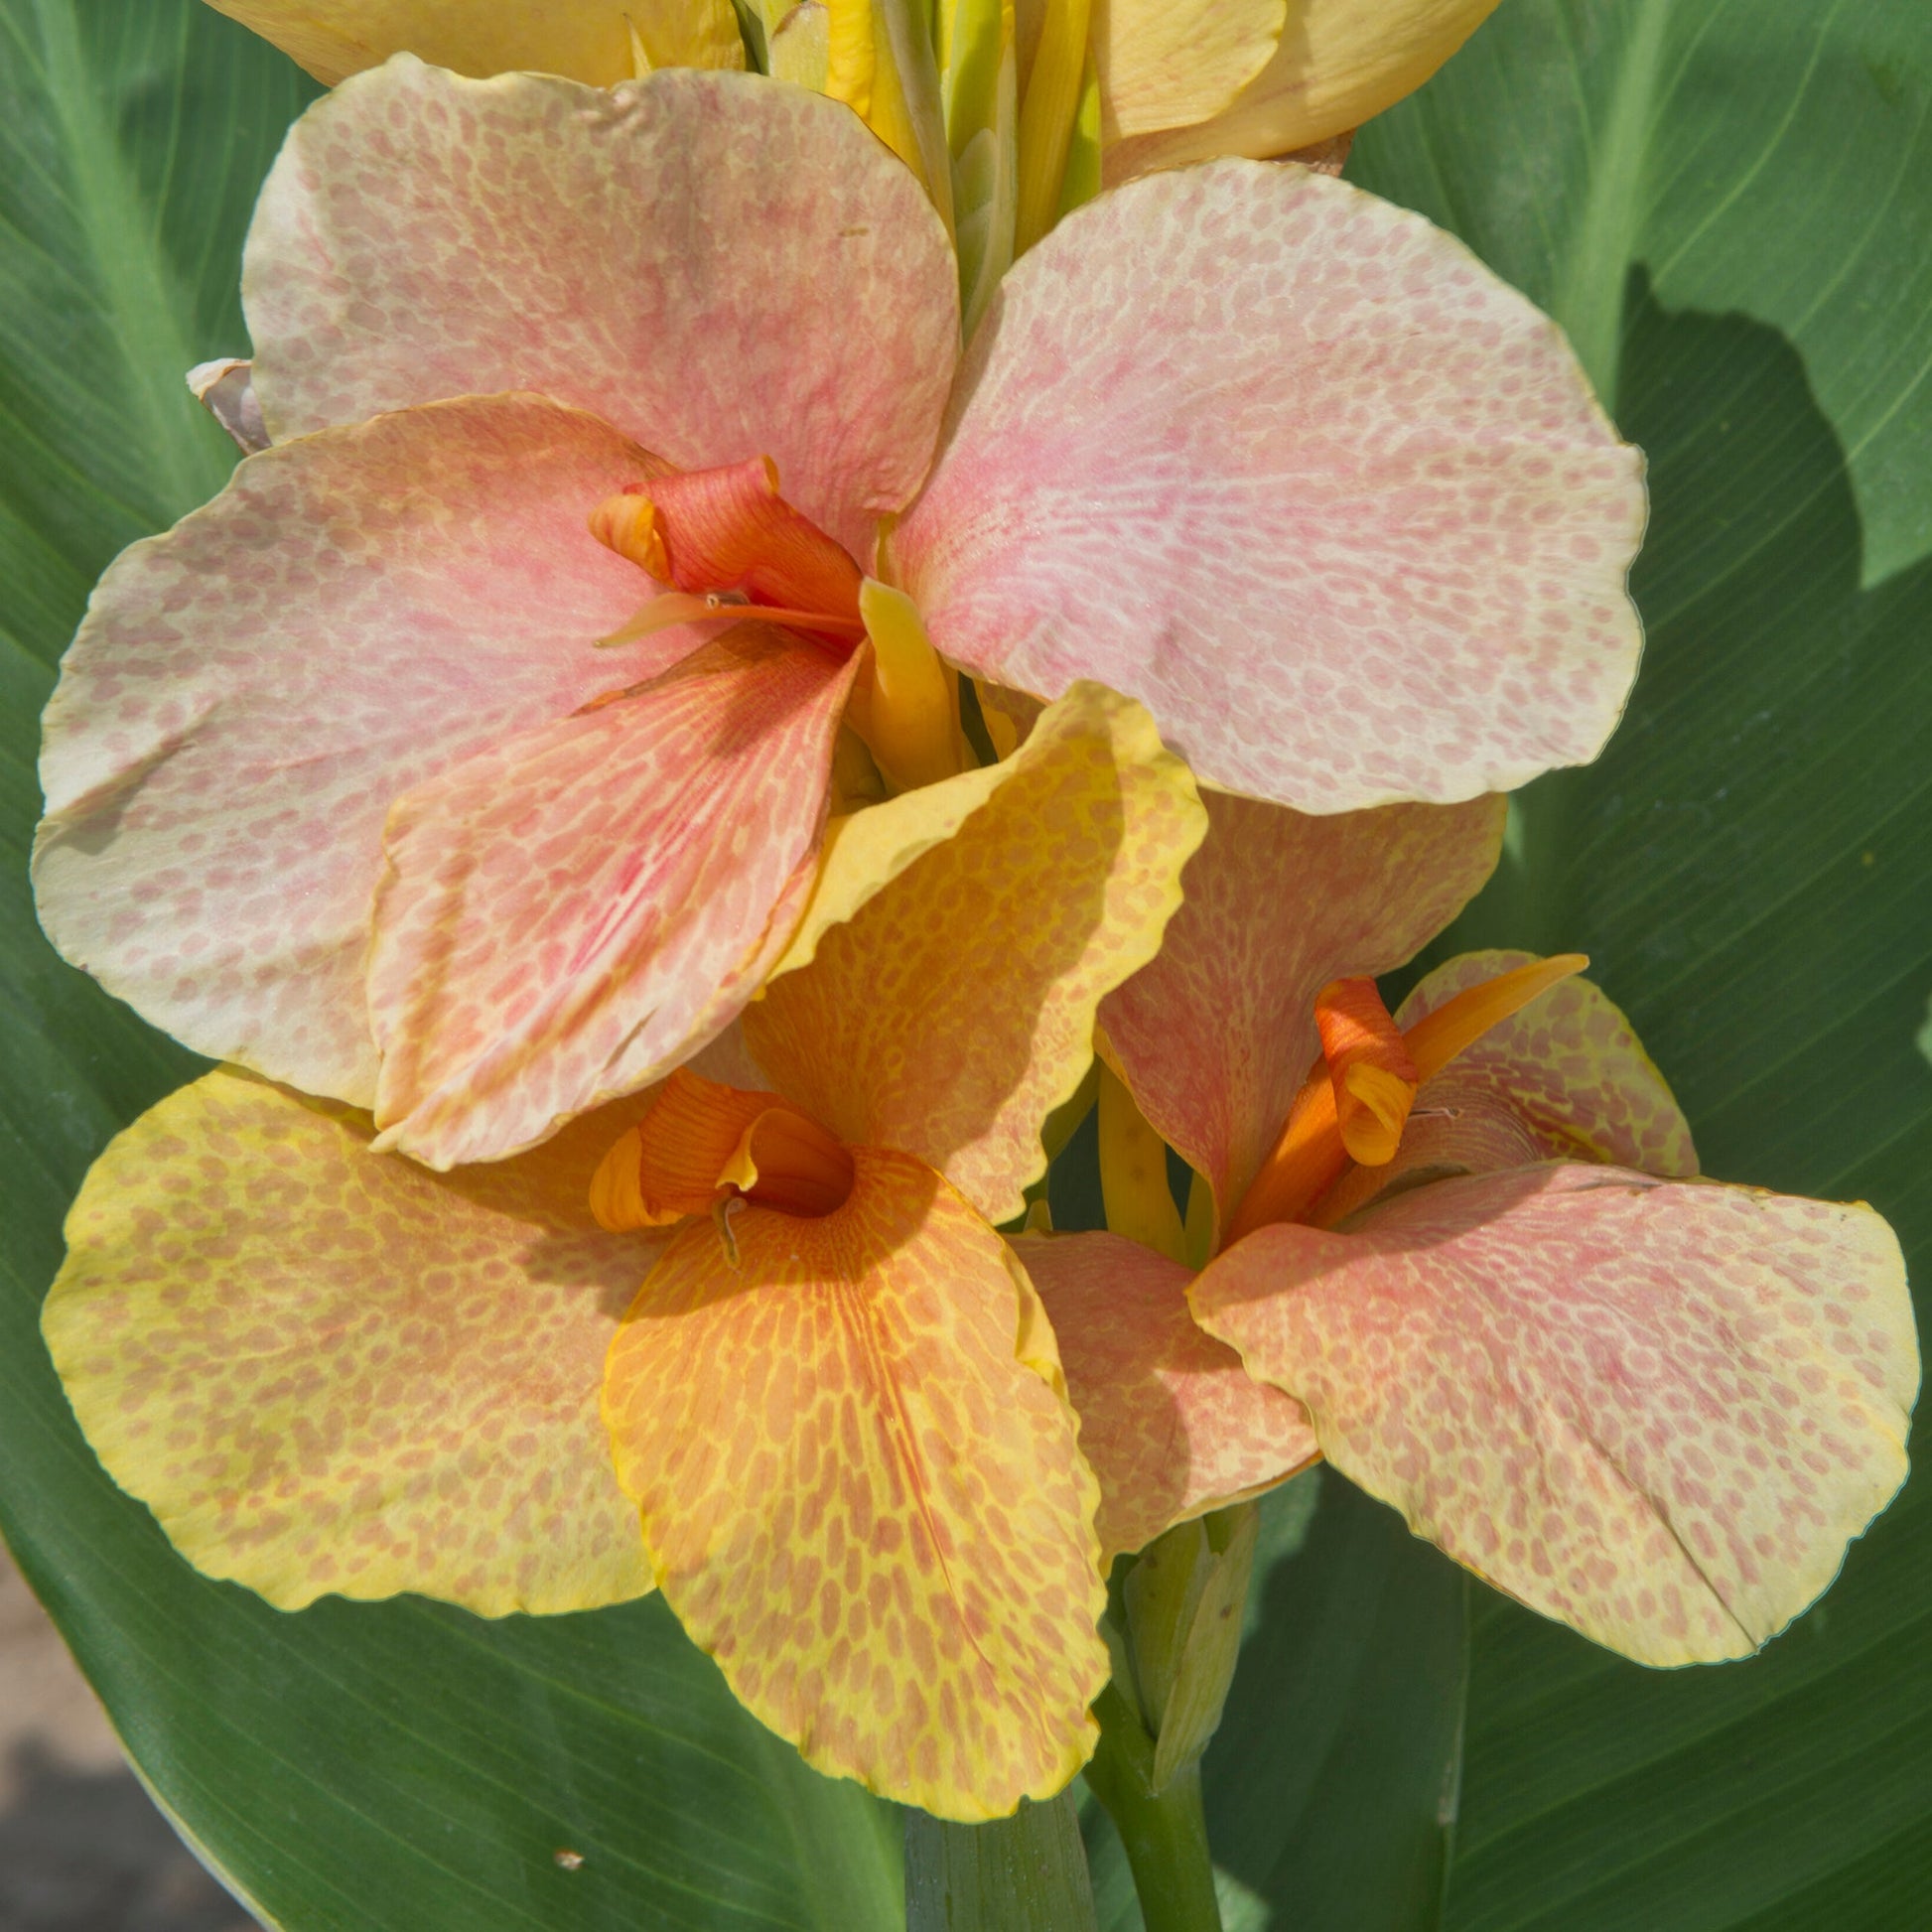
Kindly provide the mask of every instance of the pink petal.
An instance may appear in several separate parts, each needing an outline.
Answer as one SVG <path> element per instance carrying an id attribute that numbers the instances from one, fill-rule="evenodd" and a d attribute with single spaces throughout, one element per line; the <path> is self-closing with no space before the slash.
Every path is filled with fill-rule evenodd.
<path id="1" fill-rule="evenodd" d="M 766 626 L 744 624 L 632 696 L 525 733 L 481 753 L 400 799 L 389 814 L 368 980 L 370 1018 L 382 1057 L 376 1112 L 384 1139 L 435 1168 L 498 1158 L 541 1140 L 566 1118 L 658 1078 L 729 1025 L 757 990 L 802 908 L 825 816 L 834 736 L 858 666 Z"/>
<path id="2" fill-rule="evenodd" d="M 592 647 L 634 607 L 645 579 L 591 538 L 585 521 L 599 500 L 640 474 L 641 452 L 604 422 L 534 397 L 501 397 L 436 405 L 269 451 L 243 463 L 222 494 L 167 534 L 127 550 L 99 585 L 46 716 L 41 771 L 48 807 L 35 862 L 41 919 L 64 954 L 191 1046 L 306 1089 L 368 1104 L 376 1072 L 361 984 L 383 818 L 393 797 L 482 749 L 658 669 L 692 645 L 688 628 L 608 653 Z"/>
<path id="3" fill-rule="evenodd" d="M 1144 701 L 1171 744 L 1208 782 L 1321 813 L 1403 799 L 1460 800 L 1595 755 L 1617 719 L 1636 665 L 1641 629 L 1623 584 L 1645 520 L 1640 455 L 1618 442 L 1557 327 L 1423 218 L 1303 169 L 1234 160 L 1140 179 L 1078 210 L 1011 271 L 970 347 L 936 474 L 894 539 L 898 566 L 940 651 L 982 675 L 1049 697 L 1087 676 Z"/>
<path id="4" fill-rule="evenodd" d="M 1312 1015 L 1314 996 L 1330 979 L 1383 973 L 1406 960 L 1454 915 L 1492 871 L 1502 838 L 1502 800 L 1488 797 L 1449 808 L 1411 805 L 1319 818 L 1223 794 L 1205 793 L 1211 829 L 1182 876 L 1183 905 L 1169 925 L 1160 956 L 1102 1003 L 1101 1021 L 1109 1050 L 1149 1121 L 1213 1186 L 1223 1226 L 1283 1127 L 1293 1098 L 1320 1049 Z"/>
<path id="5" fill-rule="evenodd" d="M 1324 1453 L 1350 1478 L 1402 1510 L 1416 1531 L 1522 1601 L 1644 1663 L 1672 1664 L 1745 1654 L 1777 1632 L 1832 1582 L 1845 1552 L 1905 1476 L 1904 1438 L 1920 1372 L 1910 1304 L 1896 1239 L 1871 1211 L 1703 1183 L 1668 1184 L 1624 1170 L 1560 1163 L 1420 1186 L 1371 1211 L 1357 1234 L 1275 1224 L 1236 1244 L 1197 1279 L 1191 1301 L 1204 1325 L 1239 1349 L 1249 1369 L 1307 1403 Z"/>
<path id="6" fill-rule="evenodd" d="M 299 120 L 265 188 L 248 243 L 243 282 L 262 409 L 277 439 L 444 395 L 529 388 L 595 409 L 681 468 L 710 468 L 764 454 L 776 459 L 785 497 L 868 562 L 874 515 L 902 505 L 925 474 L 958 351 L 957 270 L 943 227 L 915 179 L 843 104 L 757 76 L 667 69 L 607 91 L 524 73 L 476 82 L 404 57 L 348 81 Z"/>
<path id="7" fill-rule="evenodd" d="M 1185 1299 L 1191 1271 L 1152 1250 L 1111 1233 L 1013 1238 L 1012 1244 L 1038 1292 L 1053 1325 L 1072 1403 L 1080 1419 L 1080 1449 L 1102 1485 L 1098 1523 L 1104 1566 L 1118 1552 L 1140 1550 L 1168 1528 L 1277 1483 L 1313 1460 L 1320 1451 L 1303 1405 L 1247 1375 L 1236 1352 L 1197 1327 Z"/>
<path id="8" fill-rule="evenodd" d="M 1593 1160 L 1672 1179 L 1696 1176 L 1699 1166 L 1688 1123 L 1623 1014 L 1589 980 L 1573 976 L 1489 1032 L 1420 1089 L 1396 1158 L 1384 1168 L 1348 1170 L 1309 1217 L 1330 1227 L 1403 1178 L 1428 1171 L 1484 1173 L 1551 1160 Z M 1396 1019 L 1405 1028 L 1467 988 L 1529 962 L 1534 956 L 1510 949 L 1461 954 L 1429 974 L 1403 1004 Z"/>

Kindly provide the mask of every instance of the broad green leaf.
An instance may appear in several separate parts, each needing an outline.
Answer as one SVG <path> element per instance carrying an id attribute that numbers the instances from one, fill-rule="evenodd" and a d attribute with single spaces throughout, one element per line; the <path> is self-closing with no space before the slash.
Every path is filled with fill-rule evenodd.
<path id="1" fill-rule="evenodd" d="M 255 191 L 287 123 L 313 91 L 284 59 L 194 0 L 0 0 L 0 1523 L 163 1805 L 261 1916 L 309 1932 L 472 1932 L 475 1927 L 650 1928 L 871 1932 L 902 1923 L 897 1816 L 852 1786 L 823 1780 L 744 1715 L 659 1603 L 568 1618 L 483 1621 L 419 1600 L 279 1614 L 240 1589 L 205 1582 L 173 1555 L 146 1512 L 108 1483 L 74 1427 L 38 1335 L 39 1303 L 61 1257 L 61 1218 L 88 1163 L 107 1138 L 197 1065 L 53 956 L 37 932 L 26 883 L 39 713 L 93 579 L 122 544 L 169 522 L 221 486 L 234 454 L 181 382 L 192 361 L 245 348 L 235 293 L 241 235 Z"/>
<path id="2" fill-rule="evenodd" d="M 1451 226 L 1564 322 L 1652 467 L 1653 522 L 1634 585 L 1649 628 L 1645 665 L 1625 724 L 1596 767 L 1545 780 L 1520 797 L 1503 872 L 1449 942 L 1586 949 L 1685 1102 L 1709 1173 L 1807 1194 L 1867 1198 L 1897 1225 L 1921 1293 L 1932 1280 L 1932 1069 L 1914 1048 L 1932 978 L 1932 14 L 1919 1 L 1512 0 L 1422 95 L 1366 131 L 1351 177 Z M 1466 1759 L 1443 1923 L 1453 1932 L 1764 1932 L 1801 1925 L 1873 1932 L 1921 1922 L 1932 1866 L 1932 1495 L 1920 1477 L 1852 1557 L 1826 1602 L 1752 1663 L 1664 1675 L 1626 1665 L 1473 1586 Z M 1283 1923 L 1369 1925 L 1347 1914 Z"/>

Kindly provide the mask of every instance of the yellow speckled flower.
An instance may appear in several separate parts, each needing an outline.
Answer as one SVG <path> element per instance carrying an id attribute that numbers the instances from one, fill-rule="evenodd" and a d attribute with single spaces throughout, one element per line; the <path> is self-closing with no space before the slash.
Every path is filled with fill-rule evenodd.
<path id="1" fill-rule="evenodd" d="M 533 1153 L 441 1174 L 375 1149 L 368 1116 L 223 1069 L 174 1094 L 113 1143 L 83 1184 L 43 1325 L 78 1419 L 104 1463 L 199 1567 L 294 1609 L 331 1590 L 365 1599 L 416 1590 L 489 1614 L 593 1608 L 658 1588 L 750 1708 L 819 1766 L 946 1816 L 982 1819 L 1061 1788 L 1093 1746 L 1088 1705 L 1106 1680 L 1096 1481 L 1080 1451 L 1052 1330 L 1025 1271 L 996 1232 L 1045 1166 L 1039 1125 L 1083 1080 L 1099 1000 L 1153 957 L 1205 820 L 1190 778 L 1134 703 L 1084 685 L 1044 712 L 1007 760 L 906 793 L 843 822 L 777 975 L 743 1025 L 653 1092 L 581 1119 Z M 882 862 L 897 876 L 868 897 Z"/>

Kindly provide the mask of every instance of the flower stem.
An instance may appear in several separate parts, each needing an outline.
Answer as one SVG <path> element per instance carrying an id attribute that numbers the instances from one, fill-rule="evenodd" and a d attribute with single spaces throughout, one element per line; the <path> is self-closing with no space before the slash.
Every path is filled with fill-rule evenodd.
<path id="1" fill-rule="evenodd" d="M 1187 1765 L 1157 1792 L 1152 1788 L 1153 1748 L 1140 1722 L 1116 1687 L 1110 1685 L 1094 1708 L 1102 1725 L 1102 1742 L 1086 1770 L 1087 1783 L 1114 1819 L 1127 1853 L 1148 1932 L 1222 1932 L 1209 1853 L 1197 1761 Z"/>

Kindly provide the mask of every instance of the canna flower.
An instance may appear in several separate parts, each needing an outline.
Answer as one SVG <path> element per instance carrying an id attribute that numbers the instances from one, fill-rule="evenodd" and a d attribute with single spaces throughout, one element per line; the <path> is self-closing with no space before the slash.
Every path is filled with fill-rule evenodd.
<path id="1" fill-rule="evenodd" d="M 1320 1456 L 1404 1514 L 1413 1529 L 1502 1590 L 1638 1661 L 1667 1666 L 1749 1654 L 1809 1604 L 1901 1482 L 1919 1357 L 1901 1257 L 1891 1230 L 1872 1211 L 1702 1180 L 1687 1123 L 1618 1010 L 1576 972 L 1585 962 L 1496 952 L 1458 957 L 1427 976 L 1392 1019 L 1369 978 L 1412 950 L 1485 872 L 1499 825 L 1482 805 L 1315 820 L 1219 798 L 1165 952 L 1105 1005 L 1107 1045 L 1146 1119 L 1193 1164 L 1204 1203 L 1194 1236 L 1213 1258 L 1190 1270 L 1175 1226 L 1162 1253 L 1107 1234 L 1020 1242 L 1059 1332 L 1088 1454 L 1107 1487 L 1102 1541 L 1118 1549 Z M 1296 1413 L 1236 1411 L 1236 1365 Z M 1092 1325 L 1105 1299 L 1139 1311 L 1138 1333 Z M 1294 895 L 1257 893 L 1260 880 L 1297 879 Z"/>
<path id="2" fill-rule="evenodd" d="M 964 764 L 951 664 L 1053 703 L 1094 682 L 1138 701 L 1202 778 L 1324 813 L 1401 796 L 1454 800 L 1595 753 L 1623 703 L 1640 640 L 1623 579 L 1644 513 L 1637 454 L 1616 442 L 1555 327 L 1427 222 L 1311 173 L 1236 161 L 1136 182 L 1077 211 L 1006 278 L 962 358 L 954 257 L 934 208 L 901 167 L 834 103 L 746 75 L 665 70 L 606 91 L 522 74 L 476 82 L 404 58 L 346 82 L 299 121 L 264 190 L 243 268 L 264 449 L 209 505 L 120 558 L 98 589 L 46 716 L 37 887 L 42 922 L 67 956 L 198 1051 L 372 1113 L 381 1142 L 438 1168 L 506 1156 L 680 1064 L 731 1025 L 783 959 L 813 898 L 853 911 L 956 821 Z M 922 831 L 855 839 L 890 790 Z M 851 855 L 835 891 L 825 883 L 833 843 Z"/>
<path id="3" fill-rule="evenodd" d="M 732 1033 L 650 1094 L 584 1117 L 532 1153 L 443 1174 L 379 1150 L 367 1115 L 223 1068 L 169 1097 L 109 1146 L 81 1187 L 43 1329 L 81 1426 L 113 1477 L 147 1504 L 190 1562 L 295 1609 L 330 1591 L 364 1600 L 411 1589 L 492 1615 L 592 1608 L 658 1589 L 748 1706 L 819 1766 L 948 1816 L 982 1819 L 1061 1788 L 1093 1746 L 1089 1704 L 1107 1679 L 1093 1477 L 1080 1451 L 1053 1334 L 1024 1270 L 995 1231 L 1044 1166 L 1038 1127 L 1084 1076 L 1098 1000 L 1151 957 L 1204 821 L 1187 775 L 1133 705 L 1089 690 L 1082 721 L 1049 712 L 1012 759 L 957 782 L 979 793 L 959 824 L 849 919 L 806 921 L 803 953 Z"/>

